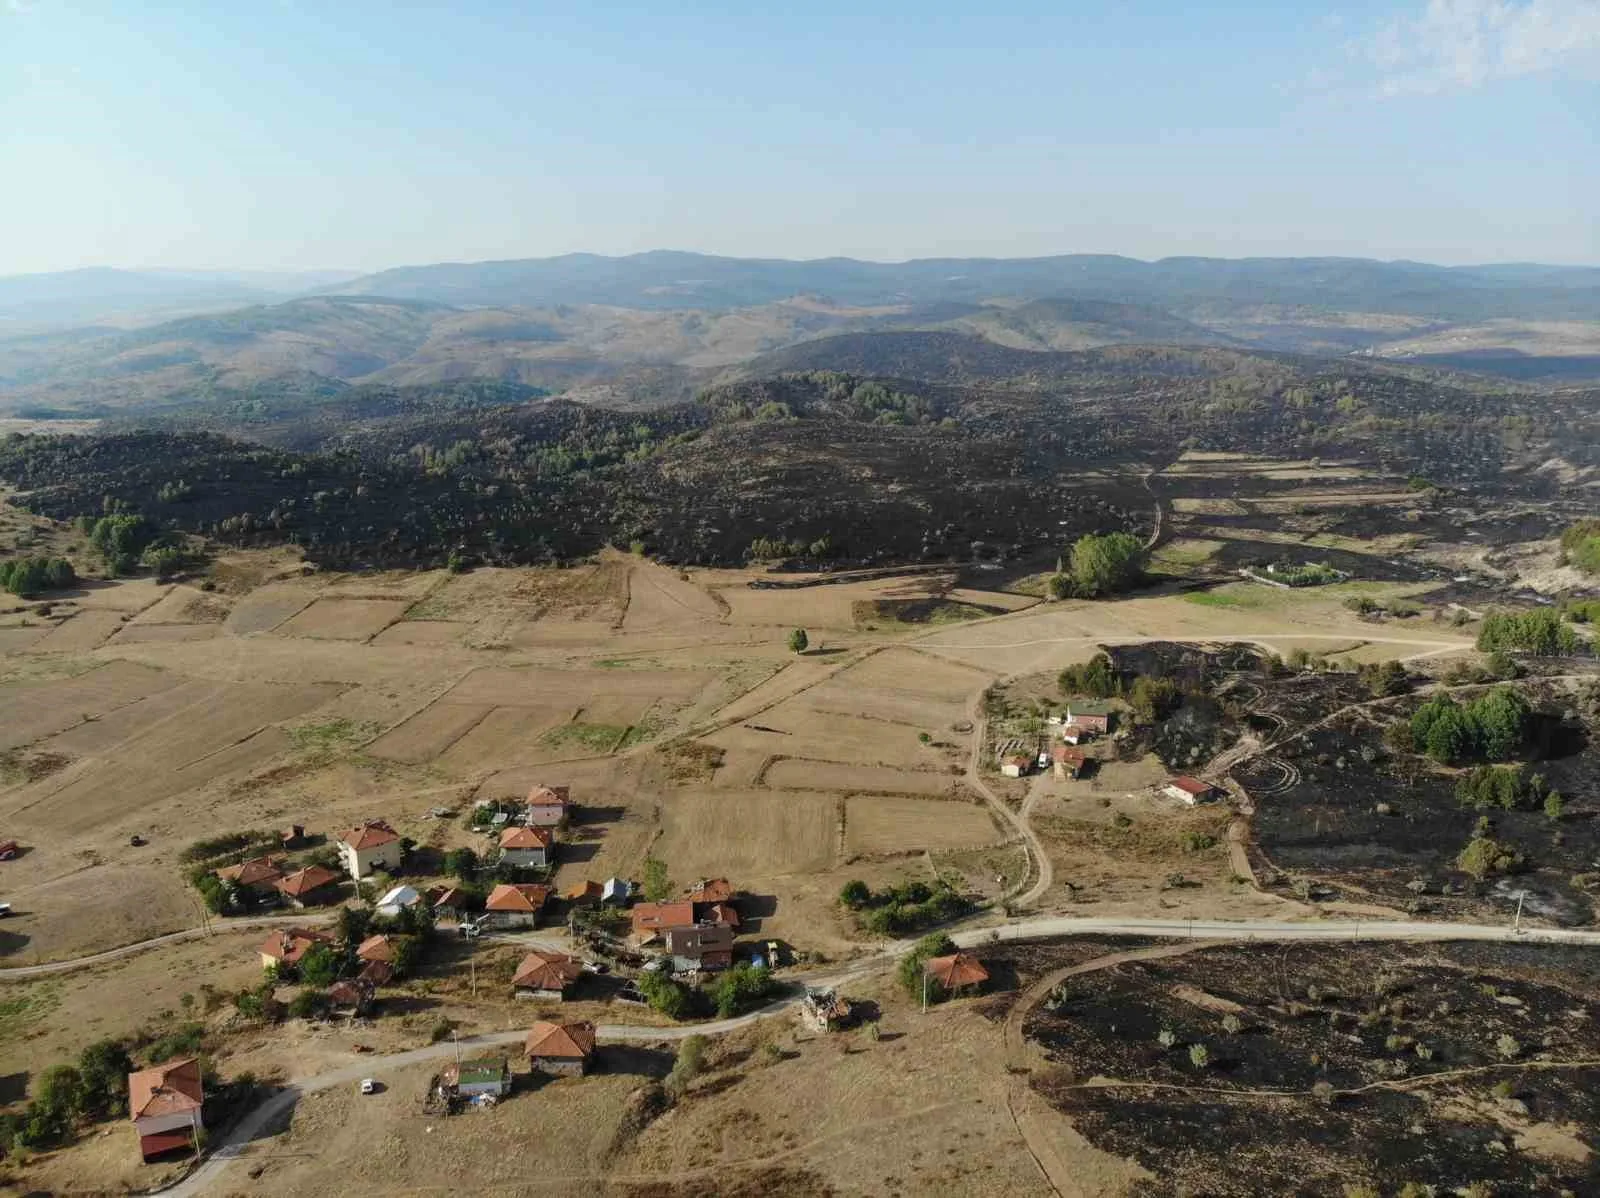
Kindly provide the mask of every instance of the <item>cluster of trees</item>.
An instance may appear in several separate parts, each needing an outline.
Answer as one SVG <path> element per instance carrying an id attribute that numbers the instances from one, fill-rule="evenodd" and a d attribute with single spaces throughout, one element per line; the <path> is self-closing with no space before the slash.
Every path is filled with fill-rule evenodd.
<path id="1" fill-rule="evenodd" d="M 125 1040 L 107 1039 L 93 1043 L 81 1051 L 75 1063 L 54 1065 L 41 1073 L 33 1087 L 34 1097 L 23 1109 L 0 1115 L 0 1155 L 8 1155 L 17 1148 L 42 1149 L 66 1143 L 80 1125 L 127 1115 L 127 1075 L 136 1068 Z"/>
<path id="2" fill-rule="evenodd" d="M 854 912 L 864 929 L 879 934 L 894 934 L 917 930 L 958 918 L 972 909 L 971 901 L 942 880 L 933 885 L 920 881 L 910 881 L 875 892 L 864 881 L 852 880 L 842 888 L 839 898 L 840 903 Z"/>
<path id="3" fill-rule="evenodd" d="M 1526 868 L 1526 858 L 1513 848 L 1495 840 L 1488 835 L 1488 830 L 1480 821 L 1480 826 L 1465 848 L 1458 854 L 1457 867 L 1463 872 L 1480 881 L 1492 876 L 1517 873 Z"/>
<path id="4" fill-rule="evenodd" d="M 762 536 L 754 538 L 750 543 L 745 554 L 747 560 L 753 562 L 777 561 L 793 557 L 805 557 L 817 560 L 827 560 L 839 555 L 840 551 L 829 536 L 824 535 L 808 542 L 800 539 L 790 540 Z"/>
<path id="5" fill-rule="evenodd" d="M 1493 611 L 1486 614 L 1481 624 L 1476 647 L 1483 652 L 1522 652 L 1534 656 L 1570 656 L 1582 651 L 1586 644 L 1554 608 L 1536 608 L 1522 613 Z"/>
<path id="6" fill-rule="evenodd" d="M 1455 796 L 1463 805 L 1479 809 L 1494 807 L 1506 810 L 1531 809 L 1541 804 L 1551 820 L 1560 819 L 1564 809 L 1564 801 L 1559 792 L 1549 788 L 1544 777 L 1536 773 L 1531 774 L 1522 766 L 1480 765 L 1458 779 Z"/>
<path id="7" fill-rule="evenodd" d="M 1058 677 L 1058 684 L 1062 693 L 1070 696 L 1079 695 L 1102 699 L 1120 697 L 1123 692 L 1123 679 L 1112 663 L 1108 654 L 1101 652 L 1085 663 L 1067 666 Z"/>
<path id="8" fill-rule="evenodd" d="M 1408 728 L 1411 747 L 1442 763 L 1453 764 L 1470 759 L 1505 760 L 1516 754 L 1526 743 L 1533 712 L 1526 700 L 1511 686 L 1501 685 L 1467 704 L 1458 704 L 1449 694 L 1439 694 L 1425 701 L 1412 716 Z"/>
<path id="9" fill-rule="evenodd" d="M 1072 546 L 1067 560 L 1050 581 L 1051 597 L 1095 598 L 1132 589 L 1143 580 L 1146 555 L 1143 541 L 1129 532 L 1115 532 L 1108 534 L 1089 534 L 1079 538 Z"/>
<path id="10" fill-rule="evenodd" d="M 1572 526 L 1563 532 L 1561 539 L 1561 549 L 1566 562 L 1587 573 L 1600 573 L 1600 520 L 1589 519 Z"/>
<path id="11" fill-rule="evenodd" d="M 712 987 L 711 995 L 719 1017 L 726 1018 L 735 1016 L 763 1005 L 773 992 L 774 986 L 771 971 L 767 966 L 756 966 L 746 962 L 735 964 L 718 976 Z"/>
<path id="12" fill-rule="evenodd" d="M 79 527 L 103 561 L 108 575 L 113 577 L 131 572 L 139 562 L 140 555 L 156 540 L 159 530 L 141 515 L 125 512 L 114 512 L 95 519 L 88 517 L 79 518 Z"/>
<path id="13" fill-rule="evenodd" d="M 1397 696 L 1408 692 L 1411 688 L 1411 680 L 1403 664 L 1396 660 L 1363 664 L 1358 667 L 1357 675 L 1374 698 Z"/>
<path id="14" fill-rule="evenodd" d="M 1295 588 L 1325 585 L 1340 581 L 1345 577 L 1342 573 L 1325 563 L 1306 563 L 1298 565 L 1274 565 L 1270 575 L 1272 580 Z"/>
<path id="15" fill-rule="evenodd" d="M 65 559 L 39 556 L 28 556 L 0 562 L 0 587 L 19 597 L 28 598 L 43 592 L 68 588 L 76 584 L 77 576 L 71 563 Z"/>

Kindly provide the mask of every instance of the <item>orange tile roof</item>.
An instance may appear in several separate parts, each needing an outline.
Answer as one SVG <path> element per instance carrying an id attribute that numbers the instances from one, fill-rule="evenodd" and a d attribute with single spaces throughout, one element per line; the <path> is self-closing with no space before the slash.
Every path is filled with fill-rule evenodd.
<path id="1" fill-rule="evenodd" d="M 553 842 L 554 836 L 547 828 L 525 827 L 508 827 L 501 832 L 499 844 L 502 849 L 524 850 L 538 848 L 548 848 Z"/>
<path id="2" fill-rule="evenodd" d="M 559 806 L 564 807 L 570 805 L 570 788 L 565 786 L 554 787 L 542 785 L 536 785 L 530 790 L 526 801 L 528 806 Z"/>
<path id="3" fill-rule="evenodd" d="M 271 932 L 258 950 L 262 955 L 290 964 L 296 964 L 310 948 L 319 943 L 333 944 L 333 937 L 320 931 L 298 928 L 288 928 Z"/>
<path id="4" fill-rule="evenodd" d="M 569 888 L 563 895 L 564 900 L 571 902 L 602 898 L 605 889 L 601 883 L 590 880 L 586 880 Z"/>
<path id="5" fill-rule="evenodd" d="M 264 856 L 250 859 L 214 871 L 216 876 L 245 887 L 276 883 L 283 876 L 281 867 L 283 860 Z"/>
<path id="6" fill-rule="evenodd" d="M 312 865 L 281 879 L 277 884 L 277 889 L 286 896 L 299 897 L 340 881 L 340 875 L 322 866 Z"/>
<path id="7" fill-rule="evenodd" d="M 485 910 L 512 913 L 536 913 L 544 906 L 551 892 L 551 886 L 533 883 L 499 884 L 489 894 L 485 903 Z"/>
<path id="8" fill-rule="evenodd" d="M 357 947 L 356 954 L 357 958 L 364 961 L 394 962 L 395 946 L 390 937 L 381 933 L 367 938 Z"/>
<path id="9" fill-rule="evenodd" d="M 1168 785 L 1175 787 L 1193 796 L 1197 796 L 1209 793 L 1215 788 L 1209 784 L 1189 776 L 1176 776 L 1169 780 Z"/>
<path id="10" fill-rule="evenodd" d="M 399 834 L 383 820 L 365 822 L 338 835 L 339 842 L 357 850 L 363 850 L 377 847 L 400 840 Z"/>
<path id="11" fill-rule="evenodd" d="M 1083 750 L 1062 746 L 1054 746 L 1051 750 L 1051 755 L 1054 761 L 1065 764 L 1083 765 L 1087 760 L 1087 755 Z"/>
<path id="12" fill-rule="evenodd" d="M 526 1056 L 586 1060 L 594 1051 L 596 1040 L 595 1024 L 583 1021 L 563 1024 L 538 1022 L 529 1031 L 525 1046 Z"/>
<path id="13" fill-rule="evenodd" d="M 659 903 L 641 903 L 631 909 L 632 926 L 635 933 L 661 930 L 666 928 L 691 925 L 695 922 L 692 902 L 686 901 Z"/>
<path id="14" fill-rule="evenodd" d="M 582 966 L 571 957 L 556 953 L 534 952 L 525 956 L 519 965 L 513 979 L 513 987 L 559 991 L 564 990 L 579 979 L 582 973 Z"/>
<path id="15" fill-rule="evenodd" d="M 924 972 L 948 989 L 977 984 L 989 979 L 989 973 L 979 961 L 967 954 L 958 952 L 950 956 L 931 958 L 925 962 Z"/>
<path id="16" fill-rule="evenodd" d="M 203 1086 L 198 1060 L 193 1057 L 168 1061 L 128 1075 L 130 1118 L 135 1119 L 198 1111 L 203 1103 Z"/>

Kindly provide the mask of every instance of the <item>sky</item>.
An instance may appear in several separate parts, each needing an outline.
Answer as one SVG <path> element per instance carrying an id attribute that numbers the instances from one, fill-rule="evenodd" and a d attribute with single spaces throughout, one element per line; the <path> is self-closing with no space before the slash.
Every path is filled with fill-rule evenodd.
<path id="1" fill-rule="evenodd" d="M 1101 252 L 1139 257 L 1344 255 L 1460 263 L 1506 260 L 1600 265 L 1600 0 L 1360 0 L 1335 6 L 1244 0 L 1113 5 L 1052 0 L 813 0 L 803 5 L 691 2 L 453 3 L 281 0 L 228 4 L 143 0 L 0 0 L 0 275 L 91 266 L 373 270 L 407 264 L 671 248 L 741 256 L 901 258 Z"/>

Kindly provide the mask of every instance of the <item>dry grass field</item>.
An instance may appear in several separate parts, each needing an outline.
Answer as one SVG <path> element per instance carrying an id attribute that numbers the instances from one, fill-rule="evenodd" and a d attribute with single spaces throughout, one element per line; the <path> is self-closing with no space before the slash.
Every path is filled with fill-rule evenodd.
<path id="1" fill-rule="evenodd" d="M 845 843 L 851 856 L 971 848 L 1003 839 L 1005 834 L 984 806 L 968 802 L 945 801 L 878 795 L 854 795 L 846 803 Z"/>

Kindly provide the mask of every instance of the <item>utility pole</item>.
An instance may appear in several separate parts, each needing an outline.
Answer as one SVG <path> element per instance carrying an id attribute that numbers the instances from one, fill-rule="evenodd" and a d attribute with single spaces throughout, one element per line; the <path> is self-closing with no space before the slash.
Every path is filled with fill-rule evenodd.
<path id="1" fill-rule="evenodd" d="M 928 993 L 928 975 L 924 969 L 922 984 L 922 1013 L 925 1015 L 927 1011 Z"/>
<path id="2" fill-rule="evenodd" d="M 1520 935 L 1520 920 L 1527 891 L 1524 889 L 1518 892 L 1518 901 L 1515 913 L 1512 931 L 1514 935 Z"/>

